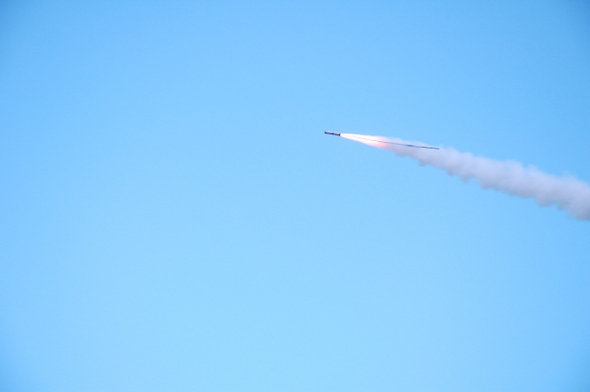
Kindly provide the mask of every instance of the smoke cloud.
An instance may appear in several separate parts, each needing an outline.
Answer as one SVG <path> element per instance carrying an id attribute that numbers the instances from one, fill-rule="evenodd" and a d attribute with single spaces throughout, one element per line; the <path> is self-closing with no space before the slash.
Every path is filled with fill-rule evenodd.
<path id="1" fill-rule="evenodd" d="M 420 165 L 428 165 L 445 170 L 450 175 L 459 177 L 465 182 L 474 179 L 482 189 L 493 189 L 524 198 L 533 198 L 540 206 L 550 206 L 554 205 L 578 219 L 585 220 L 590 220 L 590 185 L 571 176 L 559 177 L 545 173 L 534 167 L 525 167 L 521 163 L 513 161 L 497 161 L 468 153 L 460 152 L 452 148 L 441 148 L 437 150 L 402 146 L 408 144 L 419 146 L 424 146 L 419 143 L 405 141 L 400 139 L 375 136 L 348 134 L 342 133 L 341 137 L 360 142 L 372 146 L 391 151 L 402 157 L 410 157 L 418 161 Z"/>

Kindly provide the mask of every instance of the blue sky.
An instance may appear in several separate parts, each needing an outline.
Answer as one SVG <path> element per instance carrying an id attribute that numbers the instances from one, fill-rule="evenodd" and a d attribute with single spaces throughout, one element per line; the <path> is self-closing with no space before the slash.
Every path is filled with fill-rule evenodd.
<path id="1" fill-rule="evenodd" d="M 590 182 L 589 148 L 590 144 L 590 8 L 581 2 L 556 1 L 488 2 L 187 2 L 67 2 L 6 2 L 0 9 L 0 215 L 0 390 L 18 391 L 587 391 L 590 379 L 590 225 L 555 209 L 479 187 L 387 152 L 322 134 L 324 130 L 389 136 L 449 147 L 500 160 L 512 159 L 556 175 L 569 174 Z"/>

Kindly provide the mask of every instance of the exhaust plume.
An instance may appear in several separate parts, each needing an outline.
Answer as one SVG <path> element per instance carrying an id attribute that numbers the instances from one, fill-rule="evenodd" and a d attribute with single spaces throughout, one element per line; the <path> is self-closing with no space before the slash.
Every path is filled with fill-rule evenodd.
<path id="1" fill-rule="evenodd" d="M 444 170 L 450 175 L 459 177 L 465 182 L 474 179 L 482 189 L 493 189 L 524 198 L 532 198 L 541 206 L 548 206 L 555 205 L 558 209 L 564 210 L 577 219 L 590 220 L 590 185 L 571 176 L 559 177 L 543 172 L 534 167 L 524 167 L 521 163 L 513 161 L 497 161 L 487 158 L 475 156 L 473 154 L 460 152 L 452 148 L 442 148 L 435 150 L 418 142 L 409 142 L 395 138 L 340 133 L 341 137 L 393 152 L 397 155 L 403 157 L 410 157 L 418 161 L 420 165 L 430 165 Z"/>

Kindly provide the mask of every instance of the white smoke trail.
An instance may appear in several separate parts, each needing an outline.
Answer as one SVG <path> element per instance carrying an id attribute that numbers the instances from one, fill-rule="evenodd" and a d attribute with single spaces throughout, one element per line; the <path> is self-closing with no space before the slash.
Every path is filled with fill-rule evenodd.
<path id="1" fill-rule="evenodd" d="M 403 157 L 407 156 L 417 160 L 422 165 L 429 165 L 445 170 L 449 175 L 458 176 L 465 182 L 474 179 L 484 189 L 493 189 L 524 198 L 533 198 L 540 206 L 547 206 L 556 205 L 559 209 L 567 211 L 573 217 L 583 220 L 590 220 L 590 185 L 571 176 L 565 177 L 559 177 L 545 173 L 534 167 L 524 167 L 521 163 L 513 161 L 497 161 L 467 153 L 463 153 L 451 148 L 442 148 L 438 150 L 408 147 L 402 144 L 422 145 L 421 143 L 409 142 L 399 139 L 374 136 L 349 134 L 341 133 L 342 137 L 393 152 L 397 155 Z"/>

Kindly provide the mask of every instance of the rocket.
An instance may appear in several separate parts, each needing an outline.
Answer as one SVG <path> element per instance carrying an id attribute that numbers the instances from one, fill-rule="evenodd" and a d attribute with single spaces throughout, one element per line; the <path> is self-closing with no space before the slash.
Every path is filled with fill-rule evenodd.
<path id="1" fill-rule="evenodd" d="M 436 147 L 418 144 L 413 144 L 405 143 L 395 142 L 383 137 L 371 136 L 351 134 L 344 133 L 344 138 L 355 141 L 375 146 L 380 146 L 378 145 L 385 144 L 396 145 L 406 147 L 422 149 L 438 150 L 441 148 Z M 329 131 L 325 131 L 324 134 L 331 135 L 341 137 L 342 133 L 338 133 Z"/>

